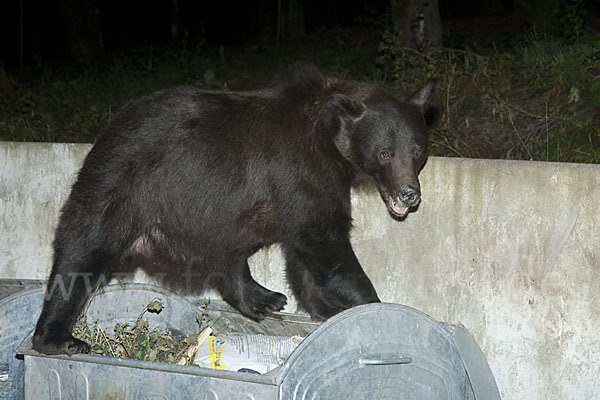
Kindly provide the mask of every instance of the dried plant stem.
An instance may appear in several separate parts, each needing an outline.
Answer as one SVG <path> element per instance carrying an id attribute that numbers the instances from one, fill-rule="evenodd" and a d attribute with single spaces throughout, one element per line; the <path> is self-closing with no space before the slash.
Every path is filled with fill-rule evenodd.
<path id="1" fill-rule="evenodd" d="M 545 107 L 545 118 L 546 138 L 546 161 L 549 161 L 549 134 L 548 115 L 548 103 L 546 100 Z"/>
<path id="2" fill-rule="evenodd" d="M 455 154 L 459 157 L 464 158 L 463 154 L 452 146 L 448 144 L 441 141 L 430 138 L 431 142 L 435 144 L 445 148 L 449 150 Z"/>
<path id="3" fill-rule="evenodd" d="M 511 115 L 509 113 L 508 117 L 513 128 L 521 144 L 527 153 L 530 159 L 533 159 L 533 157 L 530 152 L 522 138 L 518 131 L 518 130 L 515 125 Z"/>
<path id="4" fill-rule="evenodd" d="M 100 330 L 101 335 L 108 346 L 110 350 L 113 357 L 118 357 L 113 347 L 107 337 L 103 329 L 102 329 L 98 327 L 99 332 Z"/>

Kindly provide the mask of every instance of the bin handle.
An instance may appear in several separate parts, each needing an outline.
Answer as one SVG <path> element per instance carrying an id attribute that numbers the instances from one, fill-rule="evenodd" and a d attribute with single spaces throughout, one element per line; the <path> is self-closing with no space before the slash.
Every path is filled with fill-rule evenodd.
<path id="1" fill-rule="evenodd" d="M 378 359 L 371 359 L 363 358 L 359 359 L 359 363 L 361 366 L 372 365 L 389 365 L 404 364 L 408 364 L 412 362 L 412 357 L 399 357 L 401 358 Z"/>

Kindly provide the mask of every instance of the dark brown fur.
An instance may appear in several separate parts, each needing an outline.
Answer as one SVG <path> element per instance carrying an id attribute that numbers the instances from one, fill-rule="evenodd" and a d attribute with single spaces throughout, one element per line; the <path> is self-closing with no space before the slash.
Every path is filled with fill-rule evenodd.
<path id="1" fill-rule="evenodd" d="M 258 321 L 286 305 L 286 297 L 260 286 L 250 275 L 247 260 L 257 249 L 280 242 L 286 258 L 286 277 L 301 306 L 317 319 L 323 319 L 352 306 L 379 300 L 371 282 L 364 273 L 350 245 L 351 214 L 350 189 L 357 169 L 373 177 L 392 214 L 418 204 L 420 194 L 417 175 L 427 156 L 427 125 L 423 116 L 434 87 L 430 83 L 404 103 L 372 85 L 322 75 L 312 68 L 304 68 L 265 89 L 242 92 L 213 91 L 192 87 L 182 87 L 158 92 L 125 106 L 90 151 L 62 211 L 54 242 L 54 261 L 45 303 L 33 339 L 34 348 L 45 353 L 73 353 L 87 351 L 87 345 L 71 337 L 71 328 L 93 290 L 114 275 L 137 265 L 159 269 L 167 285 L 183 276 L 187 287 L 217 289 L 225 300 L 248 317 Z M 62 283 L 69 293 L 58 290 Z"/>

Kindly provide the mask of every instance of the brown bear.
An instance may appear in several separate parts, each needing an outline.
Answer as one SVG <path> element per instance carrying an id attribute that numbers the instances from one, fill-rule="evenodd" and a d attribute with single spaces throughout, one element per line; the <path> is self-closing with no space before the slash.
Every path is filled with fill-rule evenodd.
<path id="1" fill-rule="evenodd" d="M 113 274 L 132 264 L 159 267 L 167 278 L 182 275 L 193 278 L 192 287 L 216 289 L 227 302 L 249 318 L 257 321 L 284 307 L 287 297 L 260 286 L 252 277 L 246 260 L 259 249 L 280 242 L 286 259 L 286 278 L 299 303 L 314 319 L 324 319 L 350 307 L 380 300 L 358 261 L 350 244 L 351 214 L 350 189 L 358 172 L 371 176 L 392 216 L 402 218 L 421 201 L 418 174 L 428 156 L 428 127 L 433 109 L 429 103 L 436 85 L 431 81 L 403 102 L 374 85 L 325 75 L 311 67 L 304 67 L 262 89 L 246 91 L 218 91 L 189 86 L 160 91 L 126 105 L 110 123 L 87 156 L 60 216 L 54 242 L 54 258 L 45 301 L 33 338 L 34 349 L 49 354 L 88 352 L 89 347 L 72 336 L 71 329 L 91 293 Z M 56 288 L 69 288 L 68 294 Z"/>

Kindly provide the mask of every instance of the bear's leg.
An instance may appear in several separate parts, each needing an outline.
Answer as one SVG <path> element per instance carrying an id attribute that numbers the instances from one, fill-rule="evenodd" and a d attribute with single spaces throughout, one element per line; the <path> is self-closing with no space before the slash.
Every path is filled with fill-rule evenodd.
<path id="1" fill-rule="evenodd" d="M 317 284 L 315 279 L 304 264 L 304 261 L 293 252 L 286 252 L 286 277 L 291 289 L 300 305 L 302 309 L 309 313 L 314 320 L 326 320 L 330 315 L 334 315 L 344 310 L 344 308 L 337 304 L 332 304 L 325 299 L 322 285 Z"/>
<path id="2" fill-rule="evenodd" d="M 110 259 L 101 251 L 97 250 L 82 258 L 56 256 L 52 272 L 49 279 L 43 308 L 33 336 L 33 348 L 37 351 L 47 354 L 66 354 L 85 353 L 89 352 L 89 346 L 84 342 L 73 337 L 71 332 L 74 325 L 88 299 L 101 284 L 105 283 L 109 278 L 105 275 Z"/>
<path id="3" fill-rule="evenodd" d="M 284 246 L 287 278 L 293 292 L 302 307 L 310 314 L 313 319 L 323 320 L 351 307 L 362 304 L 380 301 L 372 284 L 360 265 L 354 253 L 348 240 L 342 239 L 336 240 L 314 240 L 298 243 L 294 246 Z"/>
<path id="4" fill-rule="evenodd" d="M 285 305 L 287 301 L 286 296 L 280 293 L 271 291 L 260 285 L 252 278 L 247 261 L 243 260 L 233 264 L 229 263 L 229 268 L 224 269 L 227 273 L 212 279 L 215 287 L 227 303 L 241 312 L 241 314 L 255 321 L 260 321 L 274 312 L 282 309 Z M 230 268 L 235 264 L 236 268 Z"/>

